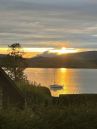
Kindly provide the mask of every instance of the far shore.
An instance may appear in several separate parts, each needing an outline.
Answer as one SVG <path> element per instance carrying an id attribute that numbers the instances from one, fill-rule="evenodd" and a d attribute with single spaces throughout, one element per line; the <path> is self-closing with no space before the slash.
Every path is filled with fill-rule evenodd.
<path id="1" fill-rule="evenodd" d="M 97 69 L 97 67 L 36 67 L 38 66 L 34 67 L 29 66 L 24 69 L 29 68 L 46 68 L 50 69 L 48 68 L 52 69 L 50 68 L 55 69 L 59 69 L 63 68 L 72 69 Z"/>

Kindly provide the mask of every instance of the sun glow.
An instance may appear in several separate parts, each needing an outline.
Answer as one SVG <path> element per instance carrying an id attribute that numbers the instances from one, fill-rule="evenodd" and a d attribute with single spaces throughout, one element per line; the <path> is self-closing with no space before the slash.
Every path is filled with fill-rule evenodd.
<path id="1" fill-rule="evenodd" d="M 48 51 L 52 53 L 57 53 L 61 54 L 68 53 L 73 53 L 78 52 L 78 49 L 70 48 L 66 48 L 64 47 L 60 49 L 50 48 L 23 48 L 24 52 L 43 52 Z M 0 52 L 7 52 L 8 50 L 8 48 L 0 48 Z"/>
<path id="2" fill-rule="evenodd" d="M 76 53 L 78 51 L 76 49 L 72 48 L 66 48 L 62 47 L 64 48 L 60 49 L 59 54 L 72 53 Z"/>
<path id="3" fill-rule="evenodd" d="M 23 57 L 28 58 L 30 58 L 38 55 L 39 54 L 46 52 L 49 54 L 50 53 L 54 53 L 58 55 L 66 54 L 79 52 L 80 50 L 79 49 L 69 48 L 64 47 L 60 49 L 54 48 L 49 48 L 51 47 L 47 48 L 23 48 L 23 52 L 24 51 Z M 8 52 L 8 48 L 0 48 L 0 54 L 7 54 Z"/>
<path id="4" fill-rule="evenodd" d="M 56 53 L 60 55 L 63 54 L 75 53 L 79 51 L 78 50 L 73 48 L 66 48 L 64 47 L 60 49 L 49 50 L 50 53 Z"/>
<path id="5" fill-rule="evenodd" d="M 23 48 L 25 52 L 40 52 L 41 53 L 47 51 L 54 49 L 52 48 Z"/>

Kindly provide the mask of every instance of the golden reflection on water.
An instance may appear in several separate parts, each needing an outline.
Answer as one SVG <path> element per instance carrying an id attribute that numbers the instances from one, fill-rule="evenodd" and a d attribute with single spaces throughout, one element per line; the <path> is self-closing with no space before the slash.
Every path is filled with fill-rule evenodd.
<path id="1" fill-rule="evenodd" d="M 61 94 L 72 94 L 70 93 L 74 94 L 79 92 L 78 84 L 74 78 L 72 77 L 76 76 L 73 74 L 75 74 L 73 70 L 68 69 L 64 68 L 60 68 L 62 69 L 58 69 L 57 68 L 56 73 L 55 77 L 56 75 L 55 79 L 57 84 L 63 85 L 63 89 L 61 90 L 55 91 L 57 92 L 52 91 L 52 94 L 55 96 L 57 96 Z"/>
<path id="2" fill-rule="evenodd" d="M 26 76 L 27 74 L 28 79 L 31 83 L 31 81 L 36 81 L 38 83 L 42 83 L 40 84 L 49 88 L 50 85 L 53 84 L 54 84 L 54 79 L 55 81 L 55 83 L 61 85 L 63 85 L 63 89 L 62 90 L 52 91 L 51 92 L 53 96 L 59 96 L 61 94 L 69 94 L 73 93 L 71 94 L 79 93 L 79 87 L 77 82 L 77 78 L 76 80 L 74 70 L 70 69 L 63 68 L 57 69 L 43 69 L 31 68 L 27 68 L 25 71 Z"/>

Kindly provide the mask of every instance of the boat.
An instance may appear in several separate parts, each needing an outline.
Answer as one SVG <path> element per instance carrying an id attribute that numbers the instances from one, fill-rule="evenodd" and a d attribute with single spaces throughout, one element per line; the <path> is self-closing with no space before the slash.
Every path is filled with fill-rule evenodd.
<path id="1" fill-rule="evenodd" d="M 55 79 L 55 70 L 54 72 L 54 84 L 50 85 L 50 89 L 55 91 L 60 90 L 62 90 L 63 89 L 63 85 L 56 84 Z"/>
<path id="2" fill-rule="evenodd" d="M 50 89 L 56 91 L 56 90 L 60 90 L 63 89 L 63 85 L 53 84 L 54 85 L 50 85 Z"/>

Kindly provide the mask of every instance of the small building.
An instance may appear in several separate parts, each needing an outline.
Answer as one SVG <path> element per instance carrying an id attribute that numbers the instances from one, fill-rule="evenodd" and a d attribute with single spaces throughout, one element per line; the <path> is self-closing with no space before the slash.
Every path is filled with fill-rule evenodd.
<path id="1" fill-rule="evenodd" d="M 25 99 L 22 93 L 11 78 L 6 74 L 4 70 L 0 67 L 0 108 L 15 107 L 23 108 L 25 104 Z"/>

